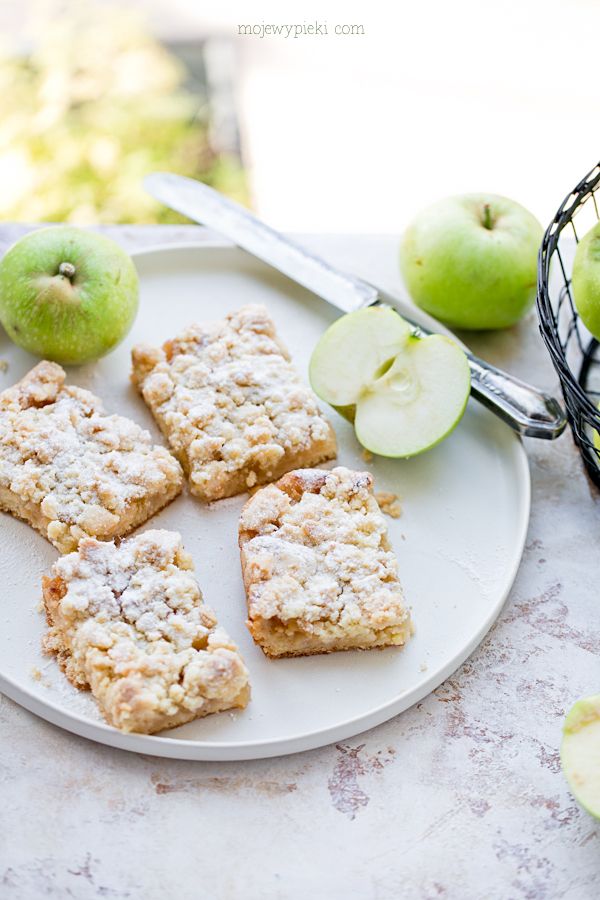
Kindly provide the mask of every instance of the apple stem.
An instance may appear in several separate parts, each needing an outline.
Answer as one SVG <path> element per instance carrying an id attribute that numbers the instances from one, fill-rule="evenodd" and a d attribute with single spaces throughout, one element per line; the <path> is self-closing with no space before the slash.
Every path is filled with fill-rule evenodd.
<path id="1" fill-rule="evenodd" d="M 491 213 L 490 204 L 486 203 L 483 208 L 483 227 L 488 230 L 492 230 L 493 226 L 493 221 Z"/>
<path id="2" fill-rule="evenodd" d="M 70 280 L 74 278 L 76 271 L 75 267 L 72 263 L 68 262 L 62 262 L 59 267 L 58 272 L 60 275 Z"/>

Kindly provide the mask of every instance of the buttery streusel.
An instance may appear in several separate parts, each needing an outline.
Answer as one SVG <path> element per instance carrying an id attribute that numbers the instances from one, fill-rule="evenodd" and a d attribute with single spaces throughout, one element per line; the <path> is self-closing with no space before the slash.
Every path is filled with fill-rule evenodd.
<path id="1" fill-rule="evenodd" d="M 0 394 L 0 508 L 26 521 L 48 538 L 62 553 L 73 550 L 81 538 L 88 536 L 106 539 L 122 536 L 144 522 L 181 492 L 182 469 L 166 448 L 153 445 L 149 434 L 129 419 L 105 413 L 100 400 L 87 390 L 64 384 L 66 372 L 56 363 L 40 362 L 18 383 Z"/>
<path id="2" fill-rule="evenodd" d="M 305 469 L 288 473 L 275 484 L 263 488 L 250 498 L 242 511 L 239 528 L 242 568 L 248 603 L 248 626 L 254 639 L 269 657 L 297 656 L 356 648 L 362 649 L 404 644 L 412 633 L 411 619 L 405 604 L 397 570 L 397 562 L 388 542 L 386 526 L 374 496 L 371 474 L 338 467 L 330 471 Z"/>
<path id="3" fill-rule="evenodd" d="M 68 679 L 77 687 L 90 689 L 108 723 L 126 732 L 154 733 L 227 708 L 245 707 L 249 698 L 248 672 L 235 646 L 218 624 L 213 612 L 203 603 L 190 556 L 184 551 L 179 533 L 153 529 L 119 544 L 84 539 L 76 552 L 61 557 L 52 568 L 52 577 L 43 580 L 43 594 L 50 629 L 43 643 L 47 652 L 56 653 Z"/>
<path id="4" fill-rule="evenodd" d="M 247 305 L 213 325 L 193 325 L 161 349 L 139 346 L 133 349 L 133 380 L 188 475 L 192 493 L 207 501 L 228 497 L 277 478 L 293 468 L 313 465 L 336 456 L 336 443 L 333 429 L 320 412 L 315 395 L 303 384 L 278 338 L 272 321 L 263 306 Z"/>

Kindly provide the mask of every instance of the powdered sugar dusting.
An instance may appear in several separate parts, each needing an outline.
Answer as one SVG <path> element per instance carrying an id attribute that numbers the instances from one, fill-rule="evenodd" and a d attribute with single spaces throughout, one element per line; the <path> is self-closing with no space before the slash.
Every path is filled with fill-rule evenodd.
<path id="1" fill-rule="evenodd" d="M 105 413 L 100 400 L 87 390 L 64 385 L 65 373 L 57 364 L 41 362 L 21 382 L 0 394 L 0 493 L 0 504 L 34 524 L 62 551 L 72 550 L 83 536 L 112 537 L 131 528 L 131 507 L 147 505 L 148 511 L 142 520 L 179 492 L 182 480 L 180 467 L 166 449 L 152 444 L 150 435 L 129 419 Z"/>
<path id="2" fill-rule="evenodd" d="M 161 350 L 140 346 L 133 350 L 133 379 L 189 475 L 192 491 L 207 501 L 243 491 L 294 467 L 297 454 L 310 454 L 299 464 L 312 465 L 335 455 L 335 440 L 331 427 L 320 412 L 314 394 L 301 380 L 276 336 L 274 325 L 263 306 L 248 305 L 213 326 L 192 325 L 174 340 L 167 342 Z"/>
<path id="3" fill-rule="evenodd" d="M 170 720 L 185 721 L 219 708 L 245 705 L 249 675 L 236 649 L 224 631 L 218 628 L 215 614 L 203 604 L 190 557 L 184 552 L 179 534 L 156 529 L 116 545 L 91 539 L 82 540 L 77 552 L 64 556 L 55 563 L 44 593 L 48 611 L 53 625 L 46 640 L 47 649 L 60 655 L 69 679 L 81 687 L 89 686 L 109 721 L 125 730 L 154 731 L 171 724 Z"/>
<path id="4" fill-rule="evenodd" d="M 275 621 L 321 638 L 325 649 L 343 645 L 356 636 L 358 646 L 385 643 L 403 643 L 410 632 L 410 618 L 405 606 L 394 554 L 388 547 L 386 526 L 372 491 L 372 477 L 368 474 L 337 467 L 329 472 L 318 470 L 300 470 L 285 476 L 275 485 L 265 488 L 248 501 L 240 520 L 242 555 L 251 619 Z"/>

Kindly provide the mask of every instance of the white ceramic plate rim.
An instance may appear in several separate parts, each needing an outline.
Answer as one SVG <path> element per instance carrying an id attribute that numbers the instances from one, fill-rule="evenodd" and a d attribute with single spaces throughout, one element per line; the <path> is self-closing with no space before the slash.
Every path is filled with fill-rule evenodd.
<path id="1" fill-rule="evenodd" d="M 416 689 L 412 688 L 399 694 L 393 699 L 365 713 L 310 732 L 302 732 L 287 738 L 273 738 L 239 742 L 199 741 L 149 735 L 125 734 L 103 723 L 90 720 L 49 700 L 43 701 L 23 688 L 11 678 L 0 672 L 0 690 L 18 704 L 51 723 L 80 736 L 114 747 L 153 756 L 182 759 L 227 761 L 273 757 L 312 749 L 350 737 L 383 723 L 416 703 L 437 687 L 468 658 L 487 633 L 498 616 L 512 586 L 519 567 L 528 529 L 531 497 L 530 475 L 527 458 L 520 438 L 513 433 L 512 450 L 514 467 L 519 479 L 517 494 L 520 502 L 516 517 L 518 524 L 514 545 L 517 549 L 505 588 L 482 625 L 462 649 Z M 234 247 L 230 242 L 211 238 L 198 242 L 183 242 L 162 244 L 132 252 L 134 258 L 171 251 L 212 249 Z M 450 331 L 431 317 L 395 298 L 399 308 L 428 327 L 456 338 Z"/>

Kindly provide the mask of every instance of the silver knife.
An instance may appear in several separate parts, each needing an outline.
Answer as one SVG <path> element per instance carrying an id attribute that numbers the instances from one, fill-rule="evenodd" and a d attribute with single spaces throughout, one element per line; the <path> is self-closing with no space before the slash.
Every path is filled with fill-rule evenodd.
<path id="1" fill-rule="evenodd" d="M 399 299 L 359 278 L 339 271 L 317 256 L 259 220 L 243 207 L 199 181 L 171 173 L 153 173 L 145 178 L 144 183 L 149 193 L 167 206 L 220 233 L 251 254 L 265 262 L 346 313 L 379 303 L 397 306 Z M 521 435 L 554 440 L 564 431 L 566 424 L 565 414 L 555 398 L 476 357 L 467 351 L 471 374 L 471 394 Z M 403 312 L 401 316 L 412 325 L 416 334 L 422 336 L 433 333 Z"/>

